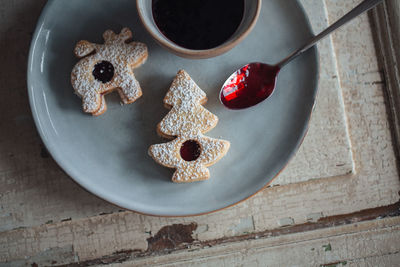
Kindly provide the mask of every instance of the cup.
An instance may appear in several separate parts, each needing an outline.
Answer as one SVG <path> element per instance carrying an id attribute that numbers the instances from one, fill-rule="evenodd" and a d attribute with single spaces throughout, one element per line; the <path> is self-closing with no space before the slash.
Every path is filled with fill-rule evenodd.
<path id="1" fill-rule="evenodd" d="M 198 59 L 215 57 L 228 51 L 241 42 L 251 31 L 254 27 L 259 16 L 261 8 L 262 0 L 244 0 L 244 11 L 242 20 L 237 29 L 231 37 L 221 44 L 214 48 L 198 50 L 185 48 L 168 39 L 159 29 L 153 17 L 152 4 L 153 0 L 137 0 L 136 3 L 139 16 L 145 28 L 155 40 L 158 43 L 163 47 L 177 55 L 185 58 Z"/>

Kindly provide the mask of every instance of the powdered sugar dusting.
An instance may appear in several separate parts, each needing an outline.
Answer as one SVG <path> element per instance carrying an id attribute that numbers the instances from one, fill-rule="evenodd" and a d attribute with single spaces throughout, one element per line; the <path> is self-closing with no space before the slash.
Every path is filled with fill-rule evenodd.
<path id="1" fill-rule="evenodd" d="M 76 93 L 82 98 L 84 111 L 90 113 L 96 113 L 101 107 L 100 96 L 112 90 L 118 89 L 123 97 L 122 99 L 124 103 L 132 103 L 142 94 L 140 86 L 133 73 L 132 69 L 138 67 L 146 61 L 148 55 L 146 44 L 134 42 L 128 43 L 125 42 L 133 36 L 129 29 L 125 28 L 118 35 L 110 31 L 106 31 L 103 35 L 106 44 L 94 44 L 87 41 L 79 41 L 75 49 L 75 54 L 79 57 L 87 56 L 79 61 L 74 67 L 71 74 L 71 79 L 72 85 Z M 96 79 L 92 74 L 95 64 L 102 61 L 108 61 L 114 66 L 114 75 L 110 82 L 104 83 Z M 94 51 L 94 54 L 86 56 Z"/>

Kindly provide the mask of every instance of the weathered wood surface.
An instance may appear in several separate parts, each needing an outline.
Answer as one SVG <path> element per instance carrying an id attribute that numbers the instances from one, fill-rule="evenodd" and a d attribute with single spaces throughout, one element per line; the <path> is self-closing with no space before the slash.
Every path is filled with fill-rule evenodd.
<path id="1" fill-rule="evenodd" d="M 380 221 L 370 223 L 368 229 L 380 229 L 370 235 L 393 245 L 393 249 L 385 247 L 377 253 L 354 252 L 354 256 L 321 259 L 326 255 L 320 251 L 321 244 L 325 244 L 330 232 L 336 229 L 320 229 L 321 237 L 314 237 L 315 243 L 307 243 L 310 238 L 301 241 L 292 235 L 282 235 L 282 252 L 276 249 L 272 239 L 265 237 L 261 249 L 249 249 L 243 258 L 239 252 L 253 241 L 247 241 L 251 235 L 290 225 L 288 229 L 329 216 L 339 215 L 392 204 L 399 200 L 400 184 L 383 95 L 384 84 L 378 64 L 368 16 L 364 15 L 335 34 L 321 46 L 327 64 L 333 65 L 320 80 L 329 86 L 321 86 L 320 97 L 323 90 L 341 89 L 333 97 L 344 96 L 333 101 L 345 108 L 347 128 L 333 127 L 342 124 L 343 117 L 338 117 L 332 122 L 324 120 L 326 115 L 321 104 L 316 108 L 310 132 L 295 160 L 303 160 L 306 167 L 320 168 L 320 175 L 309 175 L 308 178 L 325 178 L 296 183 L 296 178 L 286 185 L 268 188 L 254 197 L 236 206 L 217 213 L 197 217 L 179 218 L 160 218 L 144 216 L 117 208 L 100 200 L 81 189 L 63 174 L 41 146 L 30 116 L 24 80 L 29 33 L 33 29 L 35 17 L 39 12 L 43 1 L 22 1 L 15 2 L 3 0 L 4 5 L 0 5 L 1 20 L 8 22 L 1 24 L 0 44 L 2 48 L 1 58 L 3 62 L 16 62 L 8 66 L 0 65 L 2 93 L 19 100 L 12 104 L 7 98 L 0 98 L 1 107 L 8 107 L 0 113 L 0 225 L 0 262 L 58 264 L 87 261 L 92 264 L 119 262 L 118 256 L 124 251 L 126 264 L 140 264 L 173 263 L 186 258 L 205 257 L 209 263 L 225 265 L 245 263 L 256 266 L 268 262 L 273 262 L 284 253 L 288 260 L 302 257 L 301 246 L 318 249 L 312 259 L 317 263 L 325 264 L 348 259 L 354 266 L 371 264 L 375 261 L 386 261 L 388 266 L 398 260 L 399 249 L 391 237 L 398 234 L 398 218 L 391 219 L 387 227 L 379 227 Z M 320 17 L 313 22 L 317 32 L 328 21 L 332 22 L 360 1 L 356 0 L 325 1 L 315 0 L 303 0 L 304 4 L 311 17 Z M 318 137 L 330 138 L 339 132 L 344 134 L 333 144 L 352 149 L 332 158 L 328 155 L 331 143 L 327 142 L 322 146 L 314 146 Z M 350 242 L 366 242 L 360 229 L 355 227 L 353 240 L 348 236 L 349 232 L 343 233 L 344 243 L 336 239 L 333 248 L 340 244 L 349 246 Z M 202 248 L 198 251 L 185 250 L 186 244 L 216 240 L 217 252 Z M 328 10 L 328 19 L 313 13 L 313 6 Z M 166 256 L 158 256 L 173 249 L 183 257 L 170 259 Z M 342 163 L 342 159 L 346 164 L 334 177 L 326 178 Z M 146 254 L 146 258 L 129 261 L 129 255 Z M 236 246 L 229 255 L 218 249 L 222 247 Z M 306 177 L 308 172 L 304 169 L 290 177 Z M 318 131 L 327 130 L 327 136 L 318 136 Z M 350 154 L 355 165 L 346 165 Z M 190 262 L 198 265 L 204 263 L 200 259 Z M 299 246 L 297 255 L 293 246 L 297 241 Z M 234 237 L 241 237 L 240 242 L 234 243 Z M 331 106 L 336 112 L 342 112 L 335 106 Z M 351 142 L 346 141 L 347 131 Z M 357 216 L 347 223 L 357 221 Z M 347 254 L 353 250 L 347 246 Z M 334 50 L 328 50 L 333 43 Z M 303 233 L 312 235 L 315 231 Z"/>
<path id="2" fill-rule="evenodd" d="M 312 179 L 319 179 L 349 174 L 354 172 L 354 163 L 352 157 L 350 141 L 348 133 L 343 101 L 333 44 L 331 39 L 329 37 L 318 44 L 320 64 L 319 90 L 316 105 L 310 123 L 309 129 L 306 137 L 295 158 L 291 161 L 287 167 L 271 185 L 282 185 L 303 182 Z M 309 15 L 310 22 L 315 33 L 319 33 L 328 26 L 328 16 L 326 7 L 324 1 L 317 0 L 313 1 L 307 0 L 302 2 L 305 9 Z"/>
<path id="3" fill-rule="evenodd" d="M 3 74 L 10 77 L 2 82 L 3 95 L 11 94 L 17 100 L 16 107 L 1 114 L 1 122 L 2 126 L 0 158 L 0 190 L 2 207 L 4 211 L 0 213 L 0 231 L 8 230 L 19 227 L 27 227 L 39 225 L 51 221 L 55 222 L 70 218 L 76 219 L 89 217 L 97 214 L 116 212 L 120 209 L 94 197 L 80 188 L 69 179 L 46 153 L 36 133 L 30 113 L 26 93 L 26 85 L 21 70 L 26 71 L 20 66 L 25 66 L 28 46 L 36 17 L 43 3 L 36 2 L 25 5 L 23 1 L 13 3 L 3 0 L 4 5 L 22 14 L 26 14 L 30 21 L 12 21 L 14 13 L 9 11 L 2 16 L 5 23 L 0 24 L 6 34 L 1 44 L 6 47 L 3 62 L 9 62 L 12 67 L 3 69 Z M 353 172 L 354 167 L 345 118 L 343 102 L 331 40 L 328 39 L 321 43 L 321 73 L 319 99 L 317 103 L 308 134 L 298 154 L 280 176 L 274 181 L 274 185 L 281 185 L 306 181 L 312 179 L 332 177 Z M 306 1 L 306 6 L 312 13 L 311 19 L 316 32 L 320 31 L 327 25 L 325 4 L 318 0 L 311 1 Z M 11 102 L 6 98 L 1 98 L 5 108 Z M 21 61 L 16 64 L 11 63 L 14 57 Z M 19 30 L 7 30 L 15 28 Z"/>
<path id="4" fill-rule="evenodd" d="M 178 252 L 156 257 L 145 257 L 141 259 L 129 260 L 123 263 L 114 263 L 113 267 L 150 265 L 151 266 L 205 266 L 277 266 L 333 266 L 337 267 L 344 266 L 377 266 L 381 267 L 398 266 L 400 261 L 400 218 L 377 220 L 379 221 L 359 223 L 333 228 L 329 230 L 320 230 L 275 237 L 254 239 L 243 242 L 233 242 L 200 249 L 196 249 L 196 244 L 191 249 L 191 253 Z"/>

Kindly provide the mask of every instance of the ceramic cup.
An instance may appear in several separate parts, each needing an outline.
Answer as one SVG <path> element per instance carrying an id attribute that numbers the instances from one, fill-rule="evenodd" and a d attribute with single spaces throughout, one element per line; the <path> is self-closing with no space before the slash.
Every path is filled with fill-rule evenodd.
<path id="1" fill-rule="evenodd" d="M 136 3 L 139 16 L 146 29 L 157 42 L 163 47 L 181 57 L 196 59 L 215 57 L 228 51 L 241 42 L 251 31 L 255 25 L 260 13 L 262 0 L 245 0 L 245 8 L 242 21 L 235 33 L 225 42 L 214 48 L 201 50 L 188 49 L 180 46 L 173 42 L 163 35 L 157 26 L 153 18 L 152 7 L 152 0 L 137 0 Z"/>

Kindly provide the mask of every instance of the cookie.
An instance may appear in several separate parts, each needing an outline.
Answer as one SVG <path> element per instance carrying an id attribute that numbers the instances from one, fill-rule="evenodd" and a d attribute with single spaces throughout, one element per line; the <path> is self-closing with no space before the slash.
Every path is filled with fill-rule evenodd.
<path id="1" fill-rule="evenodd" d="M 107 109 L 104 95 L 113 91 L 117 90 L 124 104 L 132 103 L 142 95 L 142 91 L 138 81 L 136 79 L 133 70 L 143 64 L 149 55 L 145 44 L 137 42 L 128 42 L 132 37 L 132 32 L 127 28 L 123 28 L 119 34 L 115 34 L 112 30 L 108 30 L 103 34 L 104 44 L 96 44 L 84 40 L 78 42 L 74 50 L 75 55 L 81 59 L 74 67 L 71 74 L 71 82 L 76 94 L 81 97 L 82 103 L 83 111 L 96 116 L 103 114 Z"/>
<path id="2" fill-rule="evenodd" d="M 221 159 L 229 150 L 230 144 L 228 141 L 208 137 L 204 135 L 218 124 L 218 118 L 213 114 L 202 106 L 207 100 L 206 94 L 197 85 L 184 70 L 180 70 L 178 73 L 164 99 L 164 104 L 171 110 L 157 126 L 157 131 L 161 136 L 175 140 L 166 143 L 151 145 L 148 152 L 151 157 L 158 163 L 166 167 L 177 169 L 172 178 L 173 182 L 181 183 L 205 180 L 210 177 L 210 173 L 207 167 L 211 166 Z"/>

